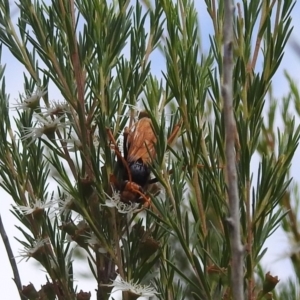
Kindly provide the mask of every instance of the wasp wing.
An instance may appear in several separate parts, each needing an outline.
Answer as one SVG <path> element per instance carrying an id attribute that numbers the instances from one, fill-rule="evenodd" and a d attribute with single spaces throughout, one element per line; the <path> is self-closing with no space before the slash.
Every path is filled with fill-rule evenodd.
<path id="1" fill-rule="evenodd" d="M 155 145 L 157 141 L 155 134 L 153 130 L 151 119 L 144 117 L 136 123 L 128 130 L 127 145 L 127 153 L 128 151 L 127 160 L 129 163 L 141 159 L 144 164 L 150 164 L 152 160 L 155 156 Z"/>

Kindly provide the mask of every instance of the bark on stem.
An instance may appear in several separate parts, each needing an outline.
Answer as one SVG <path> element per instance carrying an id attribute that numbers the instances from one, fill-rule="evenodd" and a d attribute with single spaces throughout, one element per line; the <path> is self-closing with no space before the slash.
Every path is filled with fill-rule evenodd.
<path id="1" fill-rule="evenodd" d="M 2 237 L 5 248 L 11 265 L 14 276 L 14 280 L 20 294 L 20 299 L 25 300 L 26 300 L 26 297 L 21 295 L 22 287 L 20 278 L 19 273 L 15 259 L 15 258 L 12 251 L 9 240 L 4 227 L 1 216 L 0 217 L 0 234 Z"/>
<path id="2" fill-rule="evenodd" d="M 240 230 L 240 224 L 239 201 L 236 164 L 235 141 L 237 130 L 233 110 L 233 94 L 232 90 L 233 62 L 233 27 L 234 9 L 232 0 L 225 0 L 224 13 L 224 30 L 223 34 L 224 44 L 223 71 L 223 76 L 222 93 L 224 104 L 224 113 L 226 141 L 226 161 L 227 181 L 229 205 L 229 211 L 230 215 L 228 221 L 230 228 L 231 258 L 231 284 L 233 299 L 238 300 L 244 300 L 243 275 L 243 247 L 241 243 Z"/>

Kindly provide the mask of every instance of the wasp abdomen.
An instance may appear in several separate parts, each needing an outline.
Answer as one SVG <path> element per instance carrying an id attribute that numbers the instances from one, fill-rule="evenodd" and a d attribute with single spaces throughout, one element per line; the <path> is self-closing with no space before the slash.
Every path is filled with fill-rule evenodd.
<path id="1" fill-rule="evenodd" d="M 138 160 L 133 162 L 129 164 L 129 168 L 131 173 L 132 179 L 132 181 L 142 186 L 146 185 L 149 179 L 150 173 L 149 167 L 145 164 L 140 159 Z"/>

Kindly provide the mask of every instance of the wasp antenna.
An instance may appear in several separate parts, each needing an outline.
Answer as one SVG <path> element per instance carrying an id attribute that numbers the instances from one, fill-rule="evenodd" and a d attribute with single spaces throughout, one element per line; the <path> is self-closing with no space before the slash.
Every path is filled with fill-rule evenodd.
<path id="1" fill-rule="evenodd" d="M 108 128 L 106 128 L 106 130 L 110 140 L 113 144 L 115 149 L 114 149 L 117 156 L 122 162 L 125 167 L 128 174 L 129 179 L 130 183 L 132 181 L 131 176 L 131 174 L 127 163 L 120 152 L 118 146 L 110 129 Z"/>

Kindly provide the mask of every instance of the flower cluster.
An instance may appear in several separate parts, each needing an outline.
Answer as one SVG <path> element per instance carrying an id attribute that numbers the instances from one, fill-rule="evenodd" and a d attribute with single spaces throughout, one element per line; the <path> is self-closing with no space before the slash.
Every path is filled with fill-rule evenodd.
<path id="1" fill-rule="evenodd" d="M 20 95 L 20 100 L 17 100 L 17 103 L 11 108 L 18 110 L 26 110 L 30 109 L 34 111 L 35 115 L 36 121 L 33 127 L 24 127 L 23 135 L 20 140 L 24 140 L 31 139 L 30 144 L 43 135 L 46 135 L 50 140 L 54 139 L 54 135 L 55 131 L 59 128 L 66 128 L 70 123 L 63 120 L 65 117 L 65 113 L 69 111 L 69 107 L 67 103 L 61 103 L 57 101 L 54 101 L 44 109 L 39 103 L 41 98 L 47 93 L 47 89 L 38 89 L 37 91 L 31 94 L 27 92 L 25 97 Z"/>
<path id="2" fill-rule="evenodd" d="M 37 89 L 36 92 L 35 92 L 31 94 L 27 92 L 25 98 L 24 96 L 20 96 L 21 98 L 21 100 L 17 100 L 17 102 L 15 106 L 13 108 L 17 110 L 23 109 L 21 110 L 33 109 L 37 108 L 39 105 L 39 100 L 47 93 L 46 89 L 42 90 L 41 89 Z"/>
<path id="3" fill-rule="evenodd" d="M 23 249 L 24 250 L 19 251 L 20 257 L 22 258 L 21 261 L 25 258 L 27 262 L 31 257 L 37 258 L 42 250 L 43 253 L 44 246 L 47 244 L 49 244 L 49 238 L 45 238 L 43 239 L 39 239 L 35 240 L 31 246 L 28 246 Z"/>
<path id="4" fill-rule="evenodd" d="M 24 127 L 24 134 L 21 139 L 23 140 L 32 139 L 31 143 L 45 134 L 51 140 L 54 136 L 54 132 L 59 128 L 65 128 L 68 123 L 61 122 L 64 117 L 65 116 L 62 116 L 53 120 L 39 115 L 34 116 L 36 117 L 37 121 L 35 125 L 39 125 L 39 127 L 33 126 L 35 127 Z"/>
<path id="5" fill-rule="evenodd" d="M 24 215 L 28 215 L 37 213 L 38 211 L 42 211 L 46 208 L 50 207 L 51 205 L 51 203 L 50 202 L 46 203 L 46 201 L 43 201 L 39 199 L 36 199 L 34 203 L 30 203 L 26 206 L 19 205 L 18 208 Z"/>
<path id="6" fill-rule="evenodd" d="M 128 282 L 127 282 L 118 275 L 112 284 L 106 286 L 114 287 L 112 291 L 112 295 L 114 292 L 121 291 L 126 291 L 130 292 L 135 295 L 140 296 L 149 297 L 153 297 L 157 294 L 158 294 L 154 288 L 149 285 L 148 286 L 142 285 L 138 283 L 134 283 L 132 279 Z"/>
<path id="7" fill-rule="evenodd" d="M 121 201 L 120 192 L 115 190 L 112 187 L 112 196 L 109 196 L 109 195 L 105 193 L 105 194 L 107 198 L 105 202 L 105 204 L 100 204 L 100 206 L 115 207 L 119 213 L 126 214 L 136 210 L 139 205 L 138 203 L 132 203 L 128 204 Z"/>

